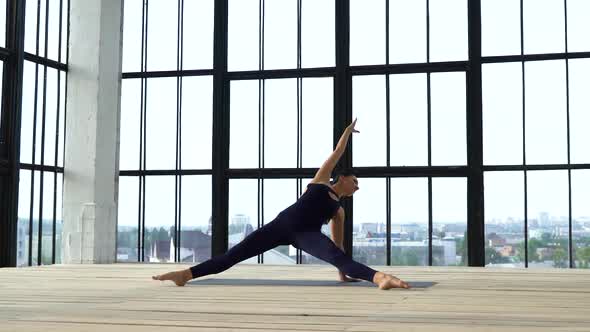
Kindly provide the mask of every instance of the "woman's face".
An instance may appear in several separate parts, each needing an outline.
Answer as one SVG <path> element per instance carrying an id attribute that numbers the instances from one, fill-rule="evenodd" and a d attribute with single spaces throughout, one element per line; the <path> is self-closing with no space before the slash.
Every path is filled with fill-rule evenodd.
<path id="1" fill-rule="evenodd" d="M 357 177 L 353 175 L 349 175 L 351 176 L 345 176 L 341 178 L 342 184 L 345 192 L 345 196 L 351 196 L 358 190 L 359 190 Z"/>

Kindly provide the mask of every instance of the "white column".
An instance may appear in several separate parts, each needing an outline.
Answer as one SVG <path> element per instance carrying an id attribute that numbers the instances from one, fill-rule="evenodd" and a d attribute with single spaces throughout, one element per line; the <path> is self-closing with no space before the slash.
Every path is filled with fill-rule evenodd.
<path id="1" fill-rule="evenodd" d="M 114 263 L 116 258 L 117 206 L 118 196 L 118 164 L 120 111 L 123 0 L 70 0 L 70 15 L 69 68 L 67 84 L 67 109 L 63 209 L 64 225 L 63 230 L 62 263 Z"/>

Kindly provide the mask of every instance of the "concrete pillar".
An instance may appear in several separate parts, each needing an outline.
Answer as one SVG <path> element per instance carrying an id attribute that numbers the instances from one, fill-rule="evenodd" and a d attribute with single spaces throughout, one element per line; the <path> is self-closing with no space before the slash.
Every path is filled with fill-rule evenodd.
<path id="1" fill-rule="evenodd" d="M 123 0 L 70 0 L 70 18 L 69 67 L 67 86 L 67 109 L 64 182 L 63 213 L 64 221 L 62 251 L 62 263 L 114 263 L 116 258 L 117 207 L 118 196 L 118 165 L 121 77 Z"/>

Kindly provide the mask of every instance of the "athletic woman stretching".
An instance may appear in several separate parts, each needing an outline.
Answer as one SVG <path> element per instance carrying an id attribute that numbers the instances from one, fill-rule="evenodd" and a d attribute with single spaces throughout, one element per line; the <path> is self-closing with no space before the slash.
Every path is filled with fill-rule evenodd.
<path id="1" fill-rule="evenodd" d="M 291 245 L 308 253 L 337 267 L 339 271 L 339 281 L 360 281 L 349 277 L 365 280 L 374 283 L 381 289 L 400 288 L 410 288 L 407 283 L 391 275 L 376 271 L 353 260 L 344 254 L 343 249 L 344 210 L 340 205 L 340 198 L 350 196 L 359 189 L 357 178 L 349 172 L 341 173 L 333 185 L 330 185 L 330 175 L 345 150 L 350 134 L 360 132 L 355 129 L 356 120 L 347 127 L 340 139 L 335 150 L 323 164 L 307 187 L 303 194 L 295 203 L 279 213 L 274 220 L 248 235 L 245 239 L 233 247 L 223 255 L 216 256 L 189 269 L 171 272 L 165 274 L 151 277 L 155 280 L 170 280 L 179 286 L 184 286 L 189 280 L 212 274 L 216 274 L 226 270 L 236 264 L 280 245 Z M 321 232 L 322 224 L 326 223 L 331 219 L 331 232 L 333 241 Z"/>

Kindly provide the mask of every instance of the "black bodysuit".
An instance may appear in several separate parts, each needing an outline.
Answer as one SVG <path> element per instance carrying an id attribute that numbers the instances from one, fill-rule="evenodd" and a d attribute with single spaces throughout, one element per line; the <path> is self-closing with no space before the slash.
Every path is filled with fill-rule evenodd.
<path id="1" fill-rule="evenodd" d="M 317 183 L 310 183 L 307 187 L 307 191 L 293 204 L 278 214 L 275 219 L 250 234 L 242 241 L 223 254 L 191 267 L 192 277 L 196 278 L 211 274 L 219 273 L 244 260 L 257 255 L 281 245 L 291 245 L 335 266 L 342 272 L 350 277 L 366 280 L 372 282 L 376 271 L 360 263 L 356 262 L 347 256 L 335 245 L 331 239 L 321 232 L 322 224 L 327 223 L 336 213 L 341 204 L 330 196 L 329 191 L 334 192 L 329 186 Z"/>

